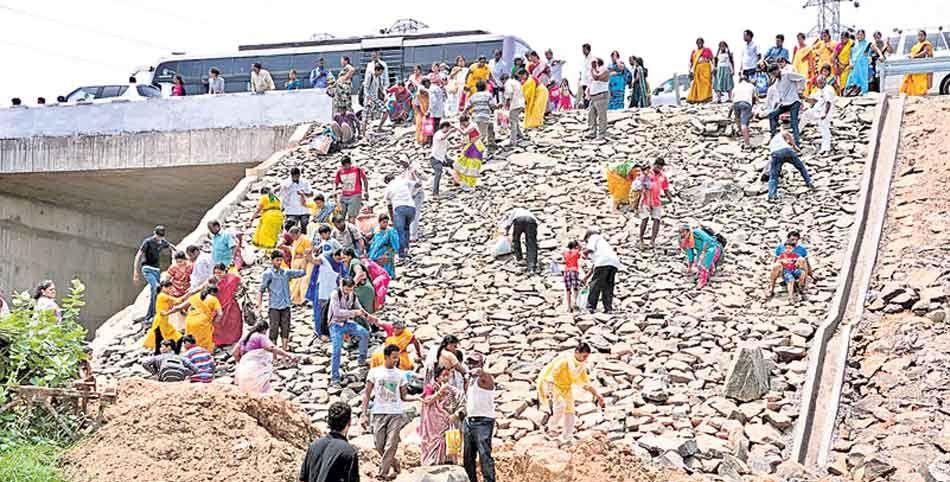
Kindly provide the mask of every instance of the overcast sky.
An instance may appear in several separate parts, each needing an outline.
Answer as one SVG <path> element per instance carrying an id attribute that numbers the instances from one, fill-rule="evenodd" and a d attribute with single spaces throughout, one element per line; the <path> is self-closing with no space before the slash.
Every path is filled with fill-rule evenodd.
<path id="1" fill-rule="evenodd" d="M 473 1 L 452 2 L 372 0 L 357 1 L 263 2 L 259 0 L 151 2 L 123 0 L 0 0 L 0 51 L 7 69 L 0 79 L 0 105 L 7 106 L 11 97 L 20 97 L 29 105 L 40 95 L 52 99 L 84 84 L 123 83 L 136 67 L 151 65 L 174 50 L 192 53 L 218 53 L 235 51 L 238 44 L 301 40 L 323 31 L 339 36 L 367 34 L 406 16 L 420 20 L 437 30 L 478 29 L 519 36 L 537 51 L 552 47 L 557 57 L 567 60 L 572 86 L 579 68 L 581 43 L 592 43 L 595 54 L 606 58 L 611 50 L 619 50 L 624 59 L 633 54 L 644 57 L 654 86 L 675 72 L 683 72 L 696 37 L 703 36 L 709 46 L 725 39 L 738 54 L 742 29 L 751 28 L 763 49 L 771 44 L 776 33 L 782 32 L 791 40 L 796 32 L 809 30 L 815 22 L 815 10 L 802 8 L 805 0 L 636 1 L 598 0 L 555 2 Z M 950 0 L 862 0 L 859 9 L 846 2 L 842 7 L 843 23 L 888 33 L 894 28 L 915 28 L 934 25 L 934 18 L 950 22 Z"/>

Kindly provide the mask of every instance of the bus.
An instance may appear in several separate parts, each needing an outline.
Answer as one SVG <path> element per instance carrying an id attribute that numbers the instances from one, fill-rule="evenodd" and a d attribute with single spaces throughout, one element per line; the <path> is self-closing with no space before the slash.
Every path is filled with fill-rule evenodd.
<path id="1" fill-rule="evenodd" d="M 374 52 L 379 52 L 380 58 L 387 64 L 390 84 L 406 79 L 416 65 L 421 65 L 425 73 L 429 72 L 432 63 L 437 62 L 453 65 L 457 56 L 463 56 L 469 65 L 483 55 L 491 60 L 494 50 L 501 50 L 504 60 L 511 66 L 515 57 L 523 57 L 531 50 L 527 43 L 515 36 L 493 34 L 480 30 L 431 33 L 412 33 L 240 46 L 235 54 L 207 56 L 176 55 L 160 60 L 152 71 L 152 84 L 168 93 L 176 75 L 182 75 L 187 95 L 203 94 L 207 92 L 209 70 L 213 67 L 218 69 L 225 80 L 225 92 L 248 92 L 252 64 L 259 63 L 271 73 L 277 89 L 283 89 L 293 68 L 309 89 L 309 73 L 322 57 L 327 68 L 336 76 L 341 68 L 341 58 L 347 55 L 358 73 L 353 79 L 354 91 L 362 84 L 362 75 Z"/>

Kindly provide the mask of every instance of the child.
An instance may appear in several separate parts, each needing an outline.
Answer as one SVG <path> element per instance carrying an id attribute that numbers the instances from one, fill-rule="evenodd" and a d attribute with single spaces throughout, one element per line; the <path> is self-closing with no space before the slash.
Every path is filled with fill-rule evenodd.
<path id="1" fill-rule="evenodd" d="M 634 216 L 638 216 L 643 187 L 643 183 L 648 182 L 644 177 L 645 166 L 638 164 L 630 171 L 628 176 L 633 179 L 630 195 L 629 204 L 634 210 Z"/>
<path id="2" fill-rule="evenodd" d="M 453 165 L 453 176 L 464 192 L 470 192 L 474 190 L 479 179 L 483 161 L 483 157 L 486 149 L 480 140 L 480 135 L 479 131 L 474 124 L 469 121 L 469 117 L 464 114 L 459 117 L 459 129 L 468 139 L 468 143 Z"/>
<path id="3" fill-rule="evenodd" d="M 572 109 L 572 100 L 574 96 L 573 92 L 571 91 L 568 79 L 565 78 L 561 80 L 559 101 L 557 106 L 559 111 L 567 111 Z"/>
<path id="4" fill-rule="evenodd" d="M 640 214 L 642 218 L 639 236 L 639 248 L 644 249 L 644 237 L 649 219 L 653 220 L 651 240 L 651 249 L 655 247 L 655 243 L 659 230 L 660 222 L 663 212 L 661 196 L 665 193 L 668 201 L 672 202 L 671 194 L 668 181 L 663 172 L 666 162 L 662 159 L 657 159 L 651 169 L 647 169 L 641 177 L 641 189 Z"/>
<path id="5" fill-rule="evenodd" d="M 491 95 L 487 90 L 487 85 L 485 81 L 478 81 L 476 84 L 476 91 L 469 100 L 468 110 L 472 119 L 477 126 L 487 150 L 490 152 L 495 148 L 495 140 L 493 118 L 492 113 L 495 106 L 494 101 Z"/>
<path id="6" fill-rule="evenodd" d="M 447 160 L 447 152 L 448 144 L 447 137 L 450 133 L 452 129 L 451 123 L 447 121 L 442 121 L 433 136 L 431 155 L 431 166 L 433 170 L 433 183 L 432 190 L 433 196 L 437 197 L 439 193 L 440 182 L 444 167 L 448 167 Z"/>
<path id="7" fill-rule="evenodd" d="M 800 284 L 800 288 L 804 289 L 805 280 L 804 273 L 799 264 L 800 256 L 795 251 L 795 243 L 791 242 L 786 242 L 784 252 L 778 256 L 777 261 L 782 265 L 783 273 L 783 279 L 787 286 L 790 303 L 794 303 L 794 295 L 796 283 Z M 770 297 L 774 291 L 774 282 L 770 289 Z"/>
<path id="8" fill-rule="evenodd" d="M 563 252 L 563 258 L 565 265 L 563 273 L 563 278 L 565 286 L 567 307 L 569 312 L 575 311 L 575 304 L 580 286 L 579 266 L 580 250 L 580 244 L 576 241 L 570 241 L 567 246 L 567 250 Z"/>

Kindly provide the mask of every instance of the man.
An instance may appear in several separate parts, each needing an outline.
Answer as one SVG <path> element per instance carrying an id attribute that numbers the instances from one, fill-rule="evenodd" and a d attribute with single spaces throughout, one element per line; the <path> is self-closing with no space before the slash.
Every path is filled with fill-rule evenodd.
<path id="1" fill-rule="evenodd" d="M 387 174 L 384 179 L 386 186 L 384 197 L 387 203 L 389 212 L 399 236 L 399 257 L 405 259 L 409 257 L 409 250 L 411 235 L 410 228 L 416 213 L 416 208 L 413 196 L 413 191 L 417 183 L 413 180 L 403 176 L 397 176 L 393 174 Z"/>
<path id="2" fill-rule="evenodd" d="M 751 148 L 749 126 L 752 116 L 753 106 L 757 99 L 755 92 L 755 87 L 745 75 L 740 75 L 739 83 L 735 87 L 733 91 L 733 109 L 737 127 L 741 133 L 743 140 L 742 148 Z"/>
<path id="3" fill-rule="evenodd" d="M 340 385 L 340 361 L 344 334 L 352 339 L 357 337 L 359 345 L 359 356 L 358 363 L 361 367 L 366 364 L 369 333 L 367 329 L 356 321 L 357 316 L 368 321 L 375 322 L 376 318 L 371 315 L 363 308 L 354 292 L 355 284 L 352 278 L 344 278 L 340 283 L 340 287 L 334 291 L 330 298 L 328 313 L 328 327 L 332 349 L 331 360 L 331 384 Z M 396 347 L 397 357 L 398 360 L 398 347 Z"/>
<path id="4" fill-rule="evenodd" d="M 787 49 L 783 47 L 784 41 L 784 35 L 779 33 L 776 37 L 776 46 L 770 47 L 765 56 L 765 61 L 767 64 L 777 62 L 779 58 L 783 58 L 787 63 L 791 60 Z"/>
<path id="5" fill-rule="evenodd" d="M 488 65 L 491 72 L 491 82 L 494 87 L 494 94 L 496 103 L 500 103 L 500 101 L 505 84 L 503 77 L 510 76 L 510 66 L 503 58 L 502 51 L 496 49 L 493 53 L 493 57 Z"/>
<path id="6" fill-rule="evenodd" d="M 639 248 L 644 249 L 644 238 L 649 220 L 653 220 L 650 243 L 651 249 L 655 248 L 655 243 L 663 213 L 662 195 L 666 195 L 667 201 L 672 202 L 672 195 L 670 191 L 668 180 L 663 171 L 666 162 L 661 158 L 657 158 L 652 167 L 648 167 L 641 176 L 641 183 L 640 210 L 641 222 L 639 236 Z"/>
<path id="7" fill-rule="evenodd" d="M 782 130 L 773 136 L 769 144 L 771 159 L 769 166 L 768 195 L 768 200 L 773 201 L 777 199 L 777 194 L 778 180 L 781 173 L 781 168 L 785 162 L 791 163 L 799 172 L 803 178 L 807 187 L 810 189 L 814 188 L 811 177 L 803 163 L 796 153 L 797 145 L 791 135 L 786 130 Z"/>
<path id="8" fill-rule="evenodd" d="M 310 217 L 310 209 L 307 205 L 308 200 L 313 194 L 310 183 L 301 178 L 301 172 L 300 168 L 295 166 L 290 171 L 290 179 L 283 181 L 277 193 L 281 199 L 283 209 L 285 217 L 285 221 L 291 221 L 296 225 L 300 226 L 301 233 L 306 235 Z"/>
<path id="9" fill-rule="evenodd" d="M 596 400 L 602 410 L 605 406 L 605 400 L 591 384 L 586 363 L 591 353 L 591 348 L 587 343 L 581 342 L 577 346 L 572 354 L 565 353 L 557 356 L 542 369 L 536 382 L 539 401 L 543 406 L 548 405 L 552 414 L 548 421 L 547 433 L 550 437 L 554 438 L 560 435 L 561 441 L 568 443 L 573 441 L 576 418 L 575 413 L 574 387 L 578 386 L 589 392 Z M 562 433 L 557 434 L 557 424 L 563 419 Z"/>
<path id="10" fill-rule="evenodd" d="M 784 266 L 778 259 L 786 250 L 786 245 L 791 243 L 792 247 L 792 251 L 797 257 L 797 267 L 805 277 L 813 276 L 811 265 L 809 259 L 809 254 L 807 248 L 800 242 L 801 236 L 799 231 L 793 230 L 787 234 L 786 242 L 778 244 L 775 249 L 773 263 L 770 275 L 770 288 L 766 295 L 767 299 L 774 295 L 774 289 L 776 282 L 784 273 Z"/>
<path id="11" fill-rule="evenodd" d="M 588 64 L 590 81 L 587 88 L 588 92 L 589 107 L 588 112 L 588 126 L 590 133 L 592 139 L 606 139 L 607 131 L 608 84 L 610 73 L 602 59 L 598 58 Z"/>
<path id="12" fill-rule="evenodd" d="M 350 427 L 352 413 L 349 405 L 342 401 L 337 401 L 329 406 L 327 421 L 329 433 L 309 446 L 308 450 L 301 468 L 299 478 L 299 482 L 360 482 L 360 477 L 358 463 L 359 453 L 347 440 L 347 433 Z"/>
<path id="13" fill-rule="evenodd" d="M 186 248 L 186 254 L 192 263 L 193 267 L 190 277 L 189 285 L 193 290 L 205 283 L 213 274 L 214 262 L 211 254 L 194 245 L 191 245 Z"/>
<path id="14" fill-rule="evenodd" d="M 341 206 L 350 223 L 354 223 L 362 208 L 362 200 L 369 200 L 369 190 L 367 177 L 365 172 L 361 167 L 353 165 L 350 156 L 343 156 L 341 159 L 341 167 L 336 173 L 334 183 L 335 188 L 339 190 L 338 204 Z"/>
<path id="15" fill-rule="evenodd" d="M 468 368 L 467 376 L 465 380 L 465 414 L 463 428 L 463 464 L 470 482 L 477 482 L 476 457 L 481 468 L 483 482 L 495 482 L 495 466 L 492 454 L 492 439 L 495 426 L 496 415 L 494 398 L 495 392 L 495 383 L 493 377 L 483 369 L 484 363 L 484 357 L 478 353 L 473 353 L 467 357 L 466 364 Z"/>
<path id="16" fill-rule="evenodd" d="M 499 224 L 499 227 L 508 235 L 509 231 L 513 231 L 512 238 L 512 247 L 515 258 L 520 262 L 523 260 L 521 239 L 524 235 L 527 254 L 527 273 L 534 273 L 538 271 L 537 266 L 538 245 L 537 240 L 537 218 L 529 210 L 522 208 L 513 208 L 508 211 L 505 216 Z"/>
<path id="17" fill-rule="evenodd" d="M 362 425 L 371 427 L 374 437 L 376 450 L 382 457 L 377 478 L 381 480 L 392 480 L 389 474 L 390 468 L 399 468 L 399 463 L 396 459 L 396 454 L 400 440 L 400 431 L 407 421 L 405 414 L 404 402 L 411 402 L 417 399 L 408 395 L 408 382 L 404 373 L 396 367 L 399 357 L 399 347 L 391 344 L 384 348 L 384 365 L 371 369 L 368 374 L 362 402 Z M 370 398 L 374 399 L 372 408 L 369 407 Z"/>
<path id="18" fill-rule="evenodd" d="M 383 84 L 384 67 L 380 64 L 375 64 L 375 68 L 364 77 L 363 84 L 363 95 L 362 132 L 368 132 L 369 123 L 379 117 L 380 121 L 378 125 L 378 129 L 382 128 L 385 122 L 386 118 L 383 114 L 386 108 L 386 89 Z"/>
<path id="19" fill-rule="evenodd" d="M 291 300 L 289 283 L 290 279 L 299 278 L 306 275 L 306 271 L 299 269 L 283 269 L 283 254 L 278 250 L 273 250 L 270 256 L 272 266 L 264 272 L 257 298 L 257 306 L 262 306 L 263 293 L 267 291 L 269 295 L 268 302 L 269 337 L 271 342 L 276 344 L 279 333 L 282 342 L 282 350 L 289 351 L 289 343 L 291 316 Z"/>
<path id="20" fill-rule="evenodd" d="M 591 54 L 591 45 L 587 43 L 582 45 L 582 53 L 584 57 L 583 64 L 584 67 L 581 70 L 581 75 L 578 88 L 576 105 L 586 108 L 589 106 L 589 94 L 588 90 L 592 80 L 588 66 L 591 66 L 594 59 Z"/>
<path id="21" fill-rule="evenodd" d="M 312 220 L 318 224 L 330 224 L 332 217 L 332 215 L 336 208 L 336 204 L 332 202 L 327 202 L 325 196 L 321 193 L 317 193 L 313 195 L 313 200 L 316 210 Z"/>
<path id="22" fill-rule="evenodd" d="M 16 97 L 11 99 L 11 107 L 14 108 L 24 108 L 27 106 L 22 105 L 22 101 L 20 98 Z"/>
<path id="23" fill-rule="evenodd" d="M 521 138 L 521 117 L 524 112 L 526 104 L 522 88 L 523 84 L 527 79 L 527 73 L 523 68 L 517 72 L 517 79 L 511 78 L 506 74 L 502 77 L 504 81 L 504 107 L 508 111 L 510 131 L 511 131 L 509 145 L 512 147 L 519 145 Z"/>
<path id="24" fill-rule="evenodd" d="M 343 248 L 336 240 L 330 237 L 330 229 L 326 226 L 322 226 L 318 229 L 319 241 L 314 243 L 315 247 L 312 255 L 314 266 L 311 276 L 317 276 L 316 300 L 313 304 L 314 333 L 316 338 L 327 339 L 329 334 L 326 325 L 328 320 L 324 320 L 324 308 L 328 307 L 331 296 L 338 286 L 339 279 L 343 276 L 345 269 L 343 261 Z"/>
<path id="25" fill-rule="evenodd" d="M 375 51 L 371 53 L 371 58 L 364 71 L 364 79 L 373 75 L 377 65 L 382 67 L 382 72 L 380 72 L 380 84 L 383 91 L 387 90 L 390 86 L 390 81 L 388 68 L 388 64 L 380 58 L 380 51 Z"/>
<path id="26" fill-rule="evenodd" d="M 271 75 L 266 69 L 263 69 L 261 63 L 253 63 L 250 78 L 250 86 L 253 93 L 261 94 L 267 91 L 273 90 L 275 89 L 275 85 Z"/>
<path id="27" fill-rule="evenodd" d="M 216 220 L 208 221 L 208 228 L 211 234 L 211 257 L 214 264 L 223 264 L 228 267 L 233 266 L 234 251 L 237 244 L 234 235 L 223 230 L 220 222 Z"/>
<path id="28" fill-rule="evenodd" d="M 155 305 L 158 294 L 158 289 L 161 276 L 160 261 L 160 255 L 163 250 L 177 250 L 177 248 L 165 238 L 166 232 L 165 226 L 159 225 L 153 229 L 153 235 L 143 240 L 133 262 L 133 283 L 139 283 L 139 269 L 149 286 L 150 290 L 150 299 L 147 313 L 143 321 L 147 324 L 151 323 L 155 314 Z"/>
<path id="29" fill-rule="evenodd" d="M 795 300 L 794 296 L 796 287 L 798 288 L 802 299 L 806 299 L 805 292 L 807 284 L 807 275 L 806 270 L 803 264 L 803 260 L 795 250 L 795 243 L 790 241 L 785 243 L 783 252 L 777 257 L 775 261 L 778 266 L 783 280 L 787 288 L 789 303 L 794 304 Z M 774 294 L 774 290 L 776 277 L 772 277 L 770 287 L 765 299 L 770 299 Z"/>
<path id="30" fill-rule="evenodd" d="M 345 221 L 342 215 L 337 214 L 333 216 L 332 221 L 333 227 L 331 237 L 337 241 L 343 249 L 352 248 L 359 256 L 366 252 L 365 241 L 358 228 L 353 224 Z"/>
<path id="31" fill-rule="evenodd" d="M 442 85 L 443 81 L 440 79 L 434 82 L 427 78 L 423 79 L 423 87 L 427 90 L 429 97 L 429 116 L 432 116 L 434 129 L 438 129 L 442 119 L 445 117 L 445 104 L 447 95 Z"/>
<path id="32" fill-rule="evenodd" d="M 741 68 L 741 73 L 748 78 L 753 78 L 757 70 L 761 57 L 758 46 L 753 41 L 753 32 L 750 30 L 745 30 L 743 36 L 745 47 L 742 59 Z"/>
<path id="33" fill-rule="evenodd" d="M 614 250 L 600 233 L 599 228 L 590 228 L 585 235 L 584 239 L 586 243 L 584 251 L 584 256 L 593 262 L 594 269 L 588 273 L 584 280 L 584 284 L 588 284 L 591 279 L 587 310 L 591 313 L 596 311 L 598 299 L 602 299 L 605 313 L 611 313 L 613 309 L 612 303 L 615 286 L 616 273 L 623 267 Z"/>
<path id="34" fill-rule="evenodd" d="M 805 100 L 813 106 L 805 112 L 806 121 L 808 120 L 816 122 L 821 136 L 821 144 L 819 154 L 827 154 L 832 150 L 831 129 L 831 121 L 834 115 L 833 112 L 836 102 L 836 93 L 834 87 L 828 84 L 825 76 L 819 76 L 816 80 L 815 86 L 819 89 Z"/>
<path id="35" fill-rule="evenodd" d="M 799 127 L 799 115 L 801 107 L 799 96 L 799 91 L 806 79 L 800 74 L 790 69 L 785 69 L 785 60 L 781 60 L 769 69 L 773 82 L 774 94 L 770 94 L 777 105 L 769 105 L 770 112 L 768 115 L 770 127 L 770 135 L 775 137 L 779 124 L 779 117 L 787 111 L 790 115 L 790 121 L 796 147 L 800 143 Z"/>
<path id="36" fill-rule="evenodd" d="M 191 382 L 206 383 L 212 382 L 214 378 L 215 366 L 215 362 L 213 357 L 210 352 L 197 344 L 194 336 L 190 334 L 186 334 L 182 339 L 182 344 L 185 350 L 184 358 L 195 366 L 197 372 L 189 378 Z"/>
<path id="37" fill-rule="evenodd" d="M 153 375 L 157 375 L 160 382 L 180 382 L 198 373 L 198 369 L 188 360 L 173 352 L 176 342 L 167 339 L 162 341 L 160 348 L 160 354 L 149 357 L 142 361 L 142 365 L 147 371 Z"/>
<path id="38" fill-rule="evenodd" d="M 220 72 L 217 68 L 213 67 L 209 70 L 208 89 L 208 94 L 225 94 L 225 80 L 220 74 Z"/>
<path id="39" fill-rule="evenodd" d="M 480 80 L 475 85 L 476 92 L 468 99 L 468 108 L 471 118 L 475 123 L 480 134 L 488 155 L 496 148 L 494 128 L 493 109 L 495 106 L 495 101 L 487 91 L 487 82 Z"/>
<path id="40" fill-rule="evenodd" d="M 545 59 L 550 68 L 550 79 L 552 84 L 559 85 L 561 84 L 563 77 L 563 69 L 564 61 L 554 59 L 553 51 L 550 49 L 545 50 Z"/>
<path id="41" fill-rule="evenodd" d="M 333 81 L 333 75 L 325 66 L 325 60 L 321 57 L 318 61 L 317 66 L 311 70 L 309 79 L 312 88 L 319 89 L 326 89 L 331 81 Z"/>

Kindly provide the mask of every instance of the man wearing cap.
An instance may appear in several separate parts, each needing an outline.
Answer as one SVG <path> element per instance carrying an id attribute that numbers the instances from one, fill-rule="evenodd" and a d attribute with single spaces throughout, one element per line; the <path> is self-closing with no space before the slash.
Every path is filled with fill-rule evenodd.
<path id="1" fill-rule="evenodd" d="M 301 178 L 301 171 L 299 167 L 293 167 L 290 171 L 290 178 L 283 181 L 278 192 L 282 205 L 286 221 L 292 221 L 301 228 L 301 233 L 306 235 L 310 216 L 310 210 L 307 204 L 309 198 L 313 195 L 310 183 Z"/>
<path id="2" fill-rule="evenodd" d="M 481 468 L 483 482 L 495 482 L 495 466 L 492 454 L 492 441 L 496 418 L 495 403 L 495 383 L 493 378 L 484 368 L 484 356 L 479 353 L 472 353 L 466 357 L 467 373 L 465 380 L 465 390 L 466 396 L 464 408 L 464 415 L 458 418 L 464 418 L 463 431 L 463 465 L 468 476 L 470 482 L 477 482 L 476 459 Z"/>
<path id="3" fill-rule="evenodd" d="M 162 251 L 167 249 L 176 250 L 177 248 L 165 238 L 166 232 L 165 226 L 159 225 L 153 229 L 153 235 L 144 240 L 136 254 L 133 265 L 133 283 L 139 283 L 139 269 L 149 286 L 150 290 L 150 298 L 148 310 L 145 318 L 141 320 L 150 325 L 155 314 L 155 307 L 161 275 L 160 262 L 160 256 Z"/>

